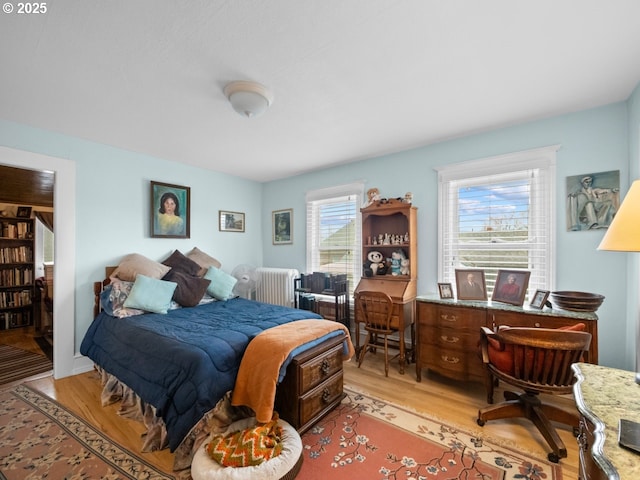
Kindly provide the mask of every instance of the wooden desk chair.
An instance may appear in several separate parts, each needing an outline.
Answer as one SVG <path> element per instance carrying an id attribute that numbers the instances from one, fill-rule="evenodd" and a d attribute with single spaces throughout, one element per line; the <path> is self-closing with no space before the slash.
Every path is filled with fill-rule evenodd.
<path id="1" fill-rule="evenodd" d="M 388 376 L 389 365 L 388 346 L 388 337 L 399 330 L 390 327 L 393 310 L 393 302 L 390 296 L 383 292 L 377 291 L 362 291 L 357 294 L 356 301 L 364 320 L 364 328 L 367 333 L 366 339 L 359 356 L 358 365 L 359 369 L 367 352 L 371 349 L 375 351 L 375 347 L 380 345 L 379 338 L 382 337 L 382 344 L 384 347 L 385 369 L 385 376 Z"/>
<path id="2" fill-rule="evenodd" d="M 556 462 L 567 456 L 567 449 L 550 421 L 554 421 L 572 426 L 576 434 L 579 420 L 577 409 L 571 412 L 552 405 L 542 403 L 538 394 L 571 394 L 574 377 L 571 365 L 581 361 L 583 354 L 588 351 L 592 336 L 588 332 L 557 329 L 531 328 L 517 327 L 500 329 L 497 333 L 486 327 L 481 328 L 481 346 L 482 358 L 487 374 L 486 382 L 488 403 L 493 403 L 494 386 L 501 380 L 525 391 L 521 394 L 508 391 L 504 392 L 505 402 L 479 409 L 477 422 L 481 427 L 489 420 L 505 418 L 522 417 L 530 419 L 542 434 L 553 451 L 548 454 L 549 461 Z"/>

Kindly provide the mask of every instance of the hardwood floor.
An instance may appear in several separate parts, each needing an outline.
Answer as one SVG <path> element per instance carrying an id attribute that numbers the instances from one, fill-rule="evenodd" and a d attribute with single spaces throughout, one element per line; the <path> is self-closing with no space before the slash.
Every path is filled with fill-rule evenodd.
<path id="1" fill-rule="evenodd" d="M 388 378 L 384 377 L 382 355 L 368 355 L 360 370 L 354 360 L 345 363 L 345 384 L 355 389 L 446 421 L 469 431 L 476 431 L 499 442 L 511 442 L 524 451 L 532 452 L 545 459 L 548 446 L 532 424 L 525 420 L 498 420 L 489 422 L 482 428 L 476 424 L 477 411 L 486 404 L 486 394 L 482 384 L 457 382 L 423 371 L 422 383 L 417 383 L 415 375 L 415 365 L 410 365 L 403 376 L 398 373 L 397 364 L 392 363 Z M 143 431 L 140 424 L 135 421 L 119 417 L 116 412 L 118 406 L 100 407 L 100 386 L 98 374 L 92 372 L 56 380 L 49 376 L 27 382 L 32 386 L 60 402 L 99 428 L 122 445 L 138 453 Z M 568 449 L 568 458 L 560 460 L 565 480 L 574 479 L 578 476 L 578 451 L 576 441 L 569 428 L 560 428 L 560 434 Z M 173 455 L 167 450 L 142 455 L 147 460 L 170 472 L 173 462 Z M 552 397 L 553 402 L 571 409 L 574 404 L 570 396 L 560 398 Z M 496 400 L 503 398 L 499 388 L 496 392 Z"/>

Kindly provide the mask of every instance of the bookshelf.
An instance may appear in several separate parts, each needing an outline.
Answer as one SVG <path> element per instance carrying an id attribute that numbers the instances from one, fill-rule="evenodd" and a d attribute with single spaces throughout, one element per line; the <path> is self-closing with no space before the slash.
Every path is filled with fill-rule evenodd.
<path id="1" fill-rule="evenodd" d="M 29 326 L 33 324 L 33 304 L 35 279 L 34 256 L 34 219 L 28 218 L 0 217 L 0 330 Z"/>
<path id="2" fill-rule="evenodd" d="M 348 282 L 346 274 L 330 274 L 322 272 L 316 272 L 309 274 L 301 274 L 299 278 L 294 279 L 294 307 L 312 311 L 321 315 L 326 319 L 340 322 L 348 328 L 350 327 L 350 309 L 348 297 Z"/>

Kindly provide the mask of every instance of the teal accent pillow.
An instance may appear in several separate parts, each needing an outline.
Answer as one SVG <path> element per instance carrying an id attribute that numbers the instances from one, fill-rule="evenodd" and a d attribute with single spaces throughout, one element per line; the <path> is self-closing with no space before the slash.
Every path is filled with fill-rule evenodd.
<path id="1" fill-rule="evenodd" d="M 207 271 L 203 278 L 210 280 L 212 281 L 207 289 L 207 293 L 218 300 L 226 300 L 231 298 L 233 288 L 237 282 L 236 278 L 213 266 L 211 266 Z"/>
<path id="2" fill-rule="evenodd" d="M 141 274 L 138 274 L 129 294 L 123 305 L 127 308 L 133 308 L 155 313 L 166 314 L 170 306 L 173 294 L 177 286 L 177 283 L 155 279 Z"/>

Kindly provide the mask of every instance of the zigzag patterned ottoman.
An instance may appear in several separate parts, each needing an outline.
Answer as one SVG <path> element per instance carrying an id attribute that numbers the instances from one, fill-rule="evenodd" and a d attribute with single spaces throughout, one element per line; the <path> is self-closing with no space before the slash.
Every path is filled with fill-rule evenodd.
<path id="1" fill-rule="evenodd" d="M 245 480 L 249 479 L 272 480 L 293 480 L 299 472 L 303 461 L 303 455 L 302 442 L 300 436 L 292 426 L 280 418 L 277 423 L 282 429 L 282 439 L 283 447 L 281 453 L 257 466 L 235 467 L 223 466 L 213 459 L 206 451 L 206 445 L 210 442 L 210 437 L 205 440 L 194 456 L 191 467 L 191 475 L 193 480 Z M 231 424 L 224 434 L 252 428 L 256 425 L 255 417 L 245 418 Z"/>

